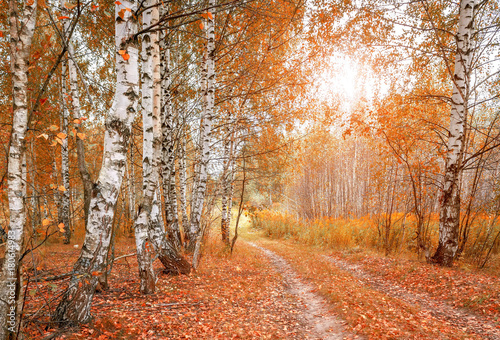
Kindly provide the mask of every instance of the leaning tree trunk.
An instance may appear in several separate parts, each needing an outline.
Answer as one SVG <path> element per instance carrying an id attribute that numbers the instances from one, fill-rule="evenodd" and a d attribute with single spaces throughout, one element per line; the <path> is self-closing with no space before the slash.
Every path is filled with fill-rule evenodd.
<path id="1" fill-rule="evenodd" d="M 206 37 L 207 41 L 206 56 L 206 84 L 203 95 L 204 107 L 204 111 L 202 114 L 202 125 L 200 133 L 201 153 L 195 181 L 196 185 L 192 194 L 191 219 L 188 235 L 189 242 L 188 249 L 194 251 L 199 234 L 201 230 L 200 225 L 207 185 L 207 180 L 208 176 L 207 169 L 211 151 L 210 146 L 212 123 L 214 115 L 215 76 L 215 46 L 214 23 L 214 16 L 212 12 L 206 19 Z M 209 0 L 209 11 L 216 6 L 215 0 Z"/>
<path id="2" fill-rule="evenodd" d="M 158 155 L 153 146 L 159 137 L 159 105 L 154 105 L 154 88 L 159 86 L 158 61 L 158 52 L 156 47 L 158 44 L 158 32 L 147 32 L 143 35 L 142 44 L 142 99 L 143 123 L 143 198 L 139 208 L 139 213 L 135 222 L 135 235 L 140 282 L 140 289 L 143 294 L 155 293 L 155 275 L 152 264 L 151 249 L 146 247 L 149 239 L 148 234 L 148 230 L 150 222 L 150 216 L 158 175 L 157 164 L 158 166 Z M 153 1 L 149 0 L 144 3 L 146 9 L 143 13 L 143 29 L 147 29 L 152 23 L 153 16 L 159 17 L 152 12 L 157 12 L 157 7 L 151 7 Z"/>
<path id="3" fill-rule="evenodd" d="M 131 131 L 131 124 L 137 111 L 138 93 L 138 51 L 134 35 L 137 31 L 137 25 L 134 16 L 137 6 L 137 1 L 123 0 L 116 3 L 115 12 L 115 28 L 117 83 L 112 107 L 105 123 L 103 162 L 98 178 L 93 188 L 85 239 L 80 256 L 73 268 L 74 273 L 66 290 L 53 316 L 53 320 L 61 326 L 89 322 L 91 317 L 90 310 L 92 301 L 98 281 L 99 274 L 105 270 L 107 256 L 110 243 L 115 204 L 119 194 L 124 172 L 129 138 Z M 132 11 L 125 11 L 124 8 L 130 8 Z"/>
<path id="4" fill-rule="evenodd" d="M 25 153 L 25 142 L 28 123 L 28 73 L 30 50 L 36 22 L 37 10 L 37 1 L 27 1 L 21 5 L 21 11 L 18 6 L 18 1 L 12 0 L 9 3 L 10 42 L 10 62 L 12 77 L 13 119 L 8 158 L 8 171 L 7 175 L 10 218 L 4 265 L 3 263 L 0 291 L 0 340 L 16 337 L 18 314 L 18 302 L 20 298 L 20 287 L 18 278 L 20 266 L 19 260 L 22 247 L 22 241 L 26 219 L 26 215 L 24 203 L 26 189 L 23 177 L 23 161 Z"/>
<path id="5" fill-rule="evenodd" d="M 457 47 L 453 79 L 453 91 L 451 101 L 450 125 L 443 188 L 440 201 L 439 242 L 436 252 L 431 259 L 442 266 L 452 266 L 458 247 L 458 235 L 460 219 L 460 203 L 459 180 L 462 169 L 466 131 L 467 118 L 468 90 L 470 78 L 471 38 L 473 31 L 474 0 L 460 0 L 459 28 L 456 35 Z"/>

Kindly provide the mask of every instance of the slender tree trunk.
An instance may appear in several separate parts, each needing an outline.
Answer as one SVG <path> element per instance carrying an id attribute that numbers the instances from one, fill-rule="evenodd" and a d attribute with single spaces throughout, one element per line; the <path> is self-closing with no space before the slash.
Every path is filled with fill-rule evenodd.
<path id="1" fill-rule="evenodd" d="M 189 242 L 188 249 L 194 252 L 196 240 L 200 239 L 198 236 L 201 230 L 200 225 L 206 192 L 208 175 L 207 168 L 211 152 L 210 147 L 212 123 L 214 115 L 215 76 L 215 47 L 214 24 L 214 14 L 210 13 L 213 15 L 208 15 L 206 21 L 206 37 L 207 41 L 206 56 L 206 89 L 203 94 L 204 106 L 204 112 L 202 112 L 202 125 L 200 133 L 201 151 L 199 165 L 196 180 L 195 179 L 196 186 L 193 193 L 189 234 Z M 216 6 L 216 0 L 209 0 L 209 11 Z"/>
<path id="2" fill-rule="evenodd" d="M 154 107 L 154 88 L 159 85 L 159 77 L 155 73 L 158 62 L 158 57 L 156 47 L 158 44 L 157 32 L 148 32 L 144 34 L 142 41 L 142 99 L 143 121 L 143 198 L 139 208 L 139 213 L 135 223 L 135 235 L 140 282 L 140 289 L 143 294 L 149 294 L 155 292 L 155 275 L 152 264 L 151 251 L 147 246 L 149 238 L 148 232 L 150 221 L 150 215 L 152 207 L 158 175 L 158 159 L 154 144 L 159 139 L 158 123 L 159 113 L 154 110 L 159 110 L 159 106 Z M 147 0 L 144 5 L 146 9 L 143 13 L 143 29 L 149 27 L 153 22 L 153 12 L 157 12 L 157 7 L 151 7 L 153 1 Z"/>
<path id="3" fill-rule="evenodd" d="M 224 142 L 224 160 L 222 184 L 222 196 L 221 200 L 222 204 L 221 213 L 221 232 L 222 240 L 226 246 L 230 246 L 230 227 L 233 192 L 232 188 L 233 186 L 233 138 L 233 132 L 229 131 L 234 127 L 231 127 L 228 119 L 227 126 L 227 134 L 226 139 Z"/>
<path id="4" fill-rule="evenodd" d="M 69 46 L 68 53 L 70 57 L 68 63 L 70 85 L 74 125 L 77 133 L 75 137 L 77 155 L 78 167 L 84 190 L 84 214 L 85 226 L 88 223 L 89 209 L 93 184 L 91 177 L 86 165 L 85 156 L 84 135 L 82 134 L 81 119 L 80 93 L 78 84 L 77 71 L 77 66 L 74 60 L 74 44 L 70 41 L 68 41 Z"/>
<path id="5" fill-rule="evenodd" d="M 183 133 L 181 133 L 181 136 L 179 152 L 179 188 L 180 204 L 182 219 L 182 225 L 184 232 L 187 230 L 189 222 L 188 220 L 187 207 L 186 193 L 187 189 L 186 170 L 187 172 L 186 163 L 186 140 L 187 136 Z"/>
<path id="6" fill-rule="evenodd" d="M 166 228 L 169 233 L 169 237 L 177 248 L 179 249 L 181 245 L 180 229 L 178 223 L 177 200 L 175 181 L 175 153 L 174 124 L 174 117 L 171 100 L 171 92 L 170 47 L 168 41 L 168 37 L 163 36 L 161 40 L 162 78 L 162 97 L 163 99 L 162 108 L 162 179 L 163 193 L 165 208 Z"/>
<path id="7" fill-rule="evenodd" d="M 26 190 L 25 182 L 23 178 L 23 161 L 25 153 L 25 142 L 28 123 L 28 73 L 30 50 L 36 22 L 37 10 L 37 2 L 26 1 L 19 10 L 17 0 L 10 0 L 9 5 L 10 45 L 10 64 L 12 76 L 13 119 L 8 158 L 8 193 L 10 217 L 5 256 L 0 283 L 0 340 L 16 337 L 18 314 L 18 303 L 20 299 L 20 287 L 18 278 L 20 266 L 19 260 L 22 248 L 22 244 L 26 215 L 24 203 Z"/>
<path id="8" fill-rule="evenodd" d="M 116 4 L 115 9 L 115 28 L 117 83 L 113 104 L 105 123 L 103 162 L 99 176 L 93 188 L 85 239 L 80 256 L 75 264 L 69 286 L 65 292 L 52 318 L 61 326 L 88 322 L 90 318 L 90 309 L 98 280 L 96 275 L 91 274 L 102 272 L 105 268 L 110 241 L 114 214 L 114 207 L 119 194 L 124 172 L 132 121 L 137 110 L 139 76 L 138 75 L 138 50 L 133 36 L 137 31 L 137 24 L 134 16 L 137 6 L 137 1 L 122 0 L 120 5 Z M 132 11 L 121 11 L 122 8 L 130 8 Z"/>
<path id="9" fill-rule="evenodd" d="M 460 218 L 460 203 L 459 180 L 462 169 L 466 131 L 467 118 L 468 90 L 470 78 L 471 38 L 473 31 L 474 0 L 460 0 L 459 27 L 456 35 L 457 47 L 453 79 L 453 91 L 451 101 L 450 123 L 444 179 L 440 202 L 439 241 L 438 247 L 432 258 L 433 261 L 443 266 L 452 266 L 458 247 L 458 237 Z"/>

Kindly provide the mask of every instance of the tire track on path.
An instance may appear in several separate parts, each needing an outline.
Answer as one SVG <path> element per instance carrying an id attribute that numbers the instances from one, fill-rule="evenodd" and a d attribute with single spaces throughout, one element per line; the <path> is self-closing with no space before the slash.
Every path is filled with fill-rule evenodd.
<path id="1" fill-rule="evenodd" d="M 301 300 L 305 308 L 303 312 L 303 316 L 306 321 L 312 328 L 313 336 L 318 339 L 331 340 L 354 339 L 360 339 L 360 336 L 354 336 L 346 333 L 342 324 L 343 322 L 328 312 L 327 303 L 322 297 L 312 292 L 313 287 L 303 282 L 294 271 L 288 262 L 282 257 L 271 251 L 252 242 L 248 242 L 248 244 L 260 250 L 270 259 L 272 263 L 281 274 L 288 285 L 291 292 Z"/>
<path id="2" fill-rule="evenodd" d="M 404 302 L 417 307 L 420 309 L 419 313 L 426 314 L 470 333 L 474 333 L 490 340 L 500 340 L 500 330 L 479 315 L 475 315 L 466 311 L 456 308 L 444 302 L 439 301 L 427 294 L 412 292 L 404 288 L 386 281 L 381 278 L 370 274 L 363 270 L 360 265 L 350 263 L 344 260 L 330 256 L 323 255 L 323 258 L 340 269 L 348 272 L 363 283 L 371 287 L 372 289 L 394 298 L 400 299 Z"/>

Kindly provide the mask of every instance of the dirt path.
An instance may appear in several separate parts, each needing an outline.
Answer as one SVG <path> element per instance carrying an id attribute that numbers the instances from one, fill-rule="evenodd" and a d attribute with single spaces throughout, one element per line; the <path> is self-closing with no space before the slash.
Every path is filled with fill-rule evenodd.
<path id="1" fill-rule="evenodd" d="M 420 309 L 419 313 L 432 316 L 437 319 L 472 333 L 480 335 L 486 339 L 496 340 L 500 340 L 500 330 L 480 316 L 472 314 L 468 312 L 451 306 L 444 302 L 436 300 L 427 294 L 412 292 L 400 286 L 384 281 L 381 277 L 377 277 L 368 273 L 362 269 L 360 265 L 352 264 L 342 259 L 330 256 L 324 256 L 325 259 L 339 268 L 350 273 L 363 283 L 368 285 L 373 289 L 387 295 L 401 300 Z"/>
<path id="2" fill-rule="evenodd" d="M 342 321 L 335 317 L 329 314 L 326 301 L 313 292 L 313 287 L 301 281 L 292 268 L 285 259 L 275 253 L 252 242 L 247 242 L 252 246 L 262 251 L 271 261 L 276 268 L 282 275 L 290 289 L 291 293 L 298 297 L 301 301 L 304 307 L 303 316 L 307 324 L 311 326 L 310 333 L 313 338 L 329 340 L 333 340 L 349 338 L 354 338 L 346 334 L 342 325 Z M 359 339 L 360 337 L 353 336 Z"/>

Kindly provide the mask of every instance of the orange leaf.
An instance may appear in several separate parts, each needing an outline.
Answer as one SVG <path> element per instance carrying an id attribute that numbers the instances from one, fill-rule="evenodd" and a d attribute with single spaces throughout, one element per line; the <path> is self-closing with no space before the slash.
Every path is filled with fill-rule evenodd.
<path id="1" fill-rule="evenodd" d="M 204 26 L 202 22 L 201 21 L 199 25 L 201 30 L 203 30 Z"/>
<path id="2" fill-rule="evenodd" d="M 40 101 L 40 105 L 44 105 L 44 104 L 47 100 L 47 98 L 41 98 Z"/>
<path id="3" fill-rule="evenodd" d="M 56 138 L 50 145 L 51 147 L 56 146 L 58 142 L 57 142 Z"/>
<path id="4" fill-rule="evenodd" d="M 71 19 L 67 16 L 61 16 L 57 18 L 60 20 L 69 19 Z"/>
<path id="5" fill-rule="evenodd" d="M 55 143 L 59 143 L 62 147 L 63 143 L 62 140 L 56 137 L 55 141 L 57 142 Z"/>
<path id="6" fill-rule="evenodd" d="M 91 7 L 91 12 L 93 12 L 97 10 L 98 6 L 99 5 L 96 5 L 92 4 Z"/>
<path id="7" fill-rule="evenodd" d="M 60 223 L 58 226 L 60 232 L 64 233 L 65 229 L 65 227 L 64 223 Z"/>
<path id="8" fill-rule="evenodd" d="M 87 117 L 80 117 L 81 120 L 84 121 L 88 119 Z"/>
<path id="9" fill-rule="evenodd" d="M 101 272 L 99 271 L 93 271 L 92 274 L 92 276 L 97 276 L 101 275 Z"/>
<path id="10" fill-rule="evenodd" d="M 4 36 L 3 31 L 0 31 L 0 37 L 3 37 Z"/>
<path id="11" fill-rule="evenodd" d="M 115 1 L 116 6 L 117 5 L 121 5 L 121 2 L 119 1 Z"/>
<path id="12" fill-rule="evenodd" d="M 131 12 L 131 9 L 129 8 L 125 8 L 126 11 Z"/>
<path id="13" fill-rule="evenodd" d="M 66 191 L 66 188 L 63 186 L 59 186 L 58 189 L 59 191 L 64 192 Z"/>
<path id="14" fill-rule="evenodd" d="M 213 20 L 213 16 L 211 12 L 208 12 L 207 15 L 211 20 Z"/>
<path id="15" fill-rule="evenodd" d="M 43 133 L 38 136 L 36 137 L 38 138 L 42 137 L 46 139 L 47 140 L 48 139 L 48 135 L 44 133 Z"/>
<path id="16" fill-rule="evenodd" d="M 61 139 L 62 140 L 64 140 L 67 136 L 65 133 L 61 132 L 57 134 L 57 137 Z"/>
<path id="17" fill-rule="evenodd" d="M 44 219 L 43 221 L 42 219 L 42 226 L 46 227 L 46 226 L 50 225 L 50 221 L 48 219 Z"/>
<path id="18" fill-rule="evenodd" d="M 128 60 L 130 58 L 129 54 L 126 53 L 122 55 L 122 56 L 124 60 Z"/>
<path id="19" fill-rule="evenodd" d="M 77 133 L 77 135 L 81 140 L 85 140 L 86 139 L 86 135 L 83 133 Z"/>
<path id="20" fill-rule="evenodd" d="M 59 127 L 55 125 L 51 125 L 49 128 L 49 130 L 54 131 L 56 131 L 60 128 Z"/>
<path id="21" fill-rule="evenodd" d="M 126 54 L 126 50 L 120 50 L 117 52 L 121 55 Z"/>
<path id="22" fill-rule="evenodd" d="M 125 10 L 123 9 L 119 11 L 118 14 L 122 20 L 123 19 L 124 19 Z"/>
<path id="23" fill-rule="evenodd" d="M 58 186 L 55 184 L 51 183 L 50 186 L 51 189 L 54 189 Z"/>
<path id="24" fill-rule="evenodd" d="M 81 288 L 83 285 L 81 281 L 78 283 L 78 287 Z"/>
<path id="25" fill-rule="evenodd" d="M 81 120 L 79 119 L 74 119 L 73 123 L 74 121 L 74 124 L 81 124 Z"/>

